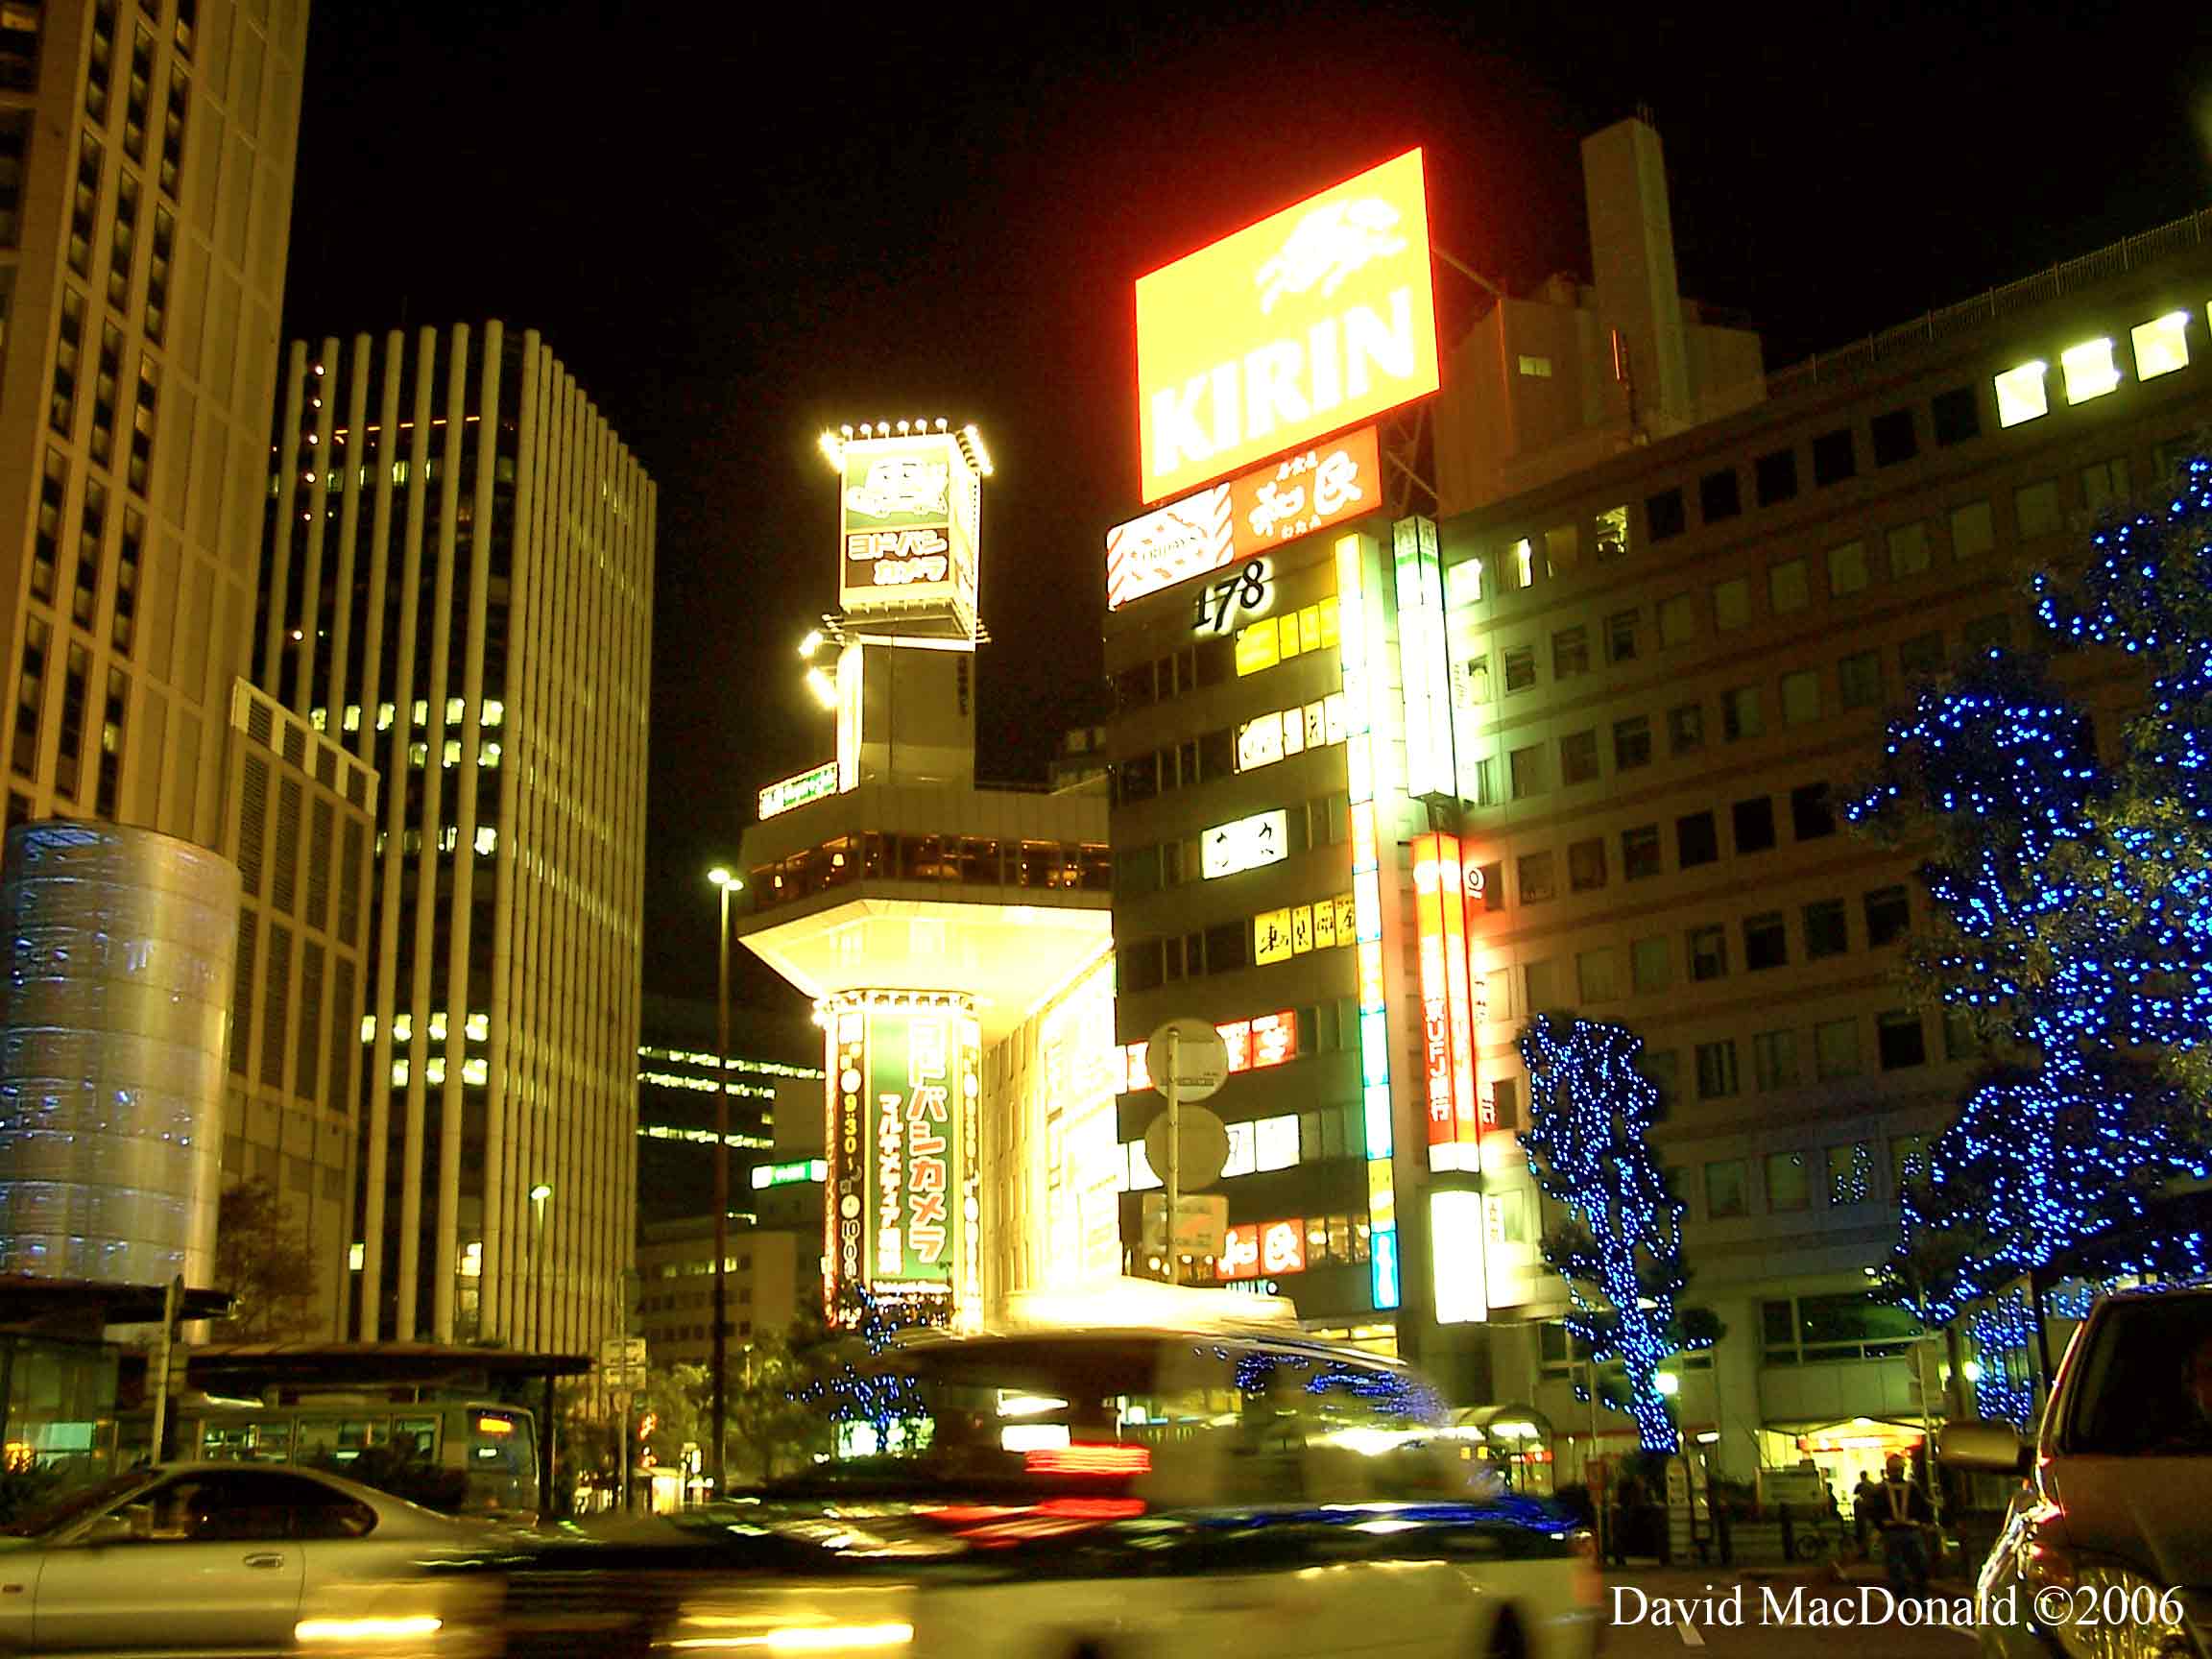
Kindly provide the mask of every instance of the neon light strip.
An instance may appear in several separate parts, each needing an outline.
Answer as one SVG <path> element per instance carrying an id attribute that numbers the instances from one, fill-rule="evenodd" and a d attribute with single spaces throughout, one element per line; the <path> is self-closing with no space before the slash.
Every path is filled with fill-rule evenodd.
<path id="1" fill-rule="evenodd" d="M 1364 586 L 1362 540 L 1349 535 L 1336 542 L 1340 669 L 1346 710 L 1347 769 L 1354 847 L 1355 919 L 1359 960 L 1360 1045 L 1369 1199 L 1371 1289 L 1377 1310 L 1396 1309 L 1401 1301 L 1392 1165 L 1393 1120 L 1382 965 L 1379 848 L 1375 810 L 1374 686 L 1371 667 L 1382 652 L 1369 650 L 1369 609 Z"/>

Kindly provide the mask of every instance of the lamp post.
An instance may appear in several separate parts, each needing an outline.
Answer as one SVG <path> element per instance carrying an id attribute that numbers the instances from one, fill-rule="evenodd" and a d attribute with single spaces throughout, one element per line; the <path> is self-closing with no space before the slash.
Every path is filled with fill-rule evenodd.
<path id="1" fill-rule="evenodd" d="M 743 881 L 723 866 L 709 870 L 709 878 L 719 894 L 717 1027 L 717 1076 L 713 1177 L 712 1248 L 713 1252 L 712 1319 L 710 1359 L 710 1438 L 708 1462 L 715 1499 L 725 1495 L 727 1400 L 726 1396 L 728 1231 L 729 1186 L 730 905 L 733 895 L 743 888 Z"/>
<path id="2" fill-rule="evenodd" d="M 545 1280 L 545 1207 L 553 1191 L 550 1186 L 541 1182 L 528 1189 L 532 1215 L 533 1342 L 539 1354 L 551 1353 L 551 1344 L 545 1328 L 548 1300 Z M 544 1420 L 540 1429 L 539 1443 L 540 1506 L 549 1512 L 554 1495 L 554 1397 L 552 1374 L 548 1370 L 543 1382 Z"/>

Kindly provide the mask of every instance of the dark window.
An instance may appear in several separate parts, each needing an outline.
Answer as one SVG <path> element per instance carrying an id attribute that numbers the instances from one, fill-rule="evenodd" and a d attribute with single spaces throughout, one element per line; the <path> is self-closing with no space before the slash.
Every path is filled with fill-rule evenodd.
<path id="1" fill-rule="evenodd" d="M 1937 395 L 1932 401 L 1932 423 L 1936 442 L 1940 446 L 1947 446 L 1975 439 L 1980 435 L 1979 411 L 1975 389 L 1970 385 L 1953 389 Z"/>
<path id="2" fill-rule="evenodd" d="M 1654 824 L 1635 827 L 1622 832 L 1622 850 L 1624 879 L 1631 881 L 1661 874 L 1663 866 L 1658 827 Z"/>
<path id="3" fill-rule="evenodd" d="M 1738 474 L 1731 469 L 1707 474 L 1701 478 L 1699 486 L 1701 516 L 1704 522 L 1711 523 L 1740 516 L 1742 506 Z"/>
<path id="4" fill-rule="evenodd" d="M 1704 745 L 1702 708 L 1698 703 L 1672 708 L 1668 714 L 1671 755 L 1678 756 L 1701 749 Z"/>
<path id="5" fill-rule="evenodd" d="M 1735 803 L 1732 809 L 1735 850 L 1740 854 L 1769 851 L 1776 845 L 1776 830 L 1771 797 L 1764 796 Z"/>
<path id="6" fill-rule="evenodd" d="M 1211 974 L 1240 970 L 1250 964 L 1251 923 L 1240 921 L 1206 929 L 1204 938 L 1205 972 Z"/>
<path id="7" fill-rule="evenodd" d="M 1911 409 L 1902 408 L 1878 415 L 1870 421 L 1870 433 L 1875 463 L 1879 467 L 1887 467 L 1912 459 L 1918 452 Z"/>
<path id="8" fill-rule="evenodd" d="M 1686 528 L 1686 511 L 1683 492 L 1678 487 L 1648 496 L 1646 502 L 1647 517 L 1649 540 L 1655 542 L 1680 535 Z"/>
<path id="9" fill-rule="evenodd" d="M 1118 953 L 1116 984 L 1118 992 L 1132 993 L 1154 989 L 1164 982 L 1162 943 L 1155 939 L 1123 946 Z"/>
<path id="10" fill-rule="evenodd" d="M 1527 688 L 1536 684 L 1536 672 L 1532 646 L 1507 646 L 1503 653 L 1504 685 L 1507 693 Z"/>
<path id="11" fill-rule="evenodd" d="M 1606 624 L 1609 661 L 1617 663 L 1635 660 L 1639 654 L 1639 613 L 1635 609 L 1609 614 Z"/>
<path id="12" fill-rule="evenodd" d="M 1970 652 L 1986 652 L 2009 645 L 2011 628 L 2009 615 L 2001 612 L 1973 619 L 1963 626 L 1962 636 L 1964 645 Z"/>
<path id="13" fill-rule="evenodd" d="M 1945 651 L 1942 634 L 1939 630 L 1915 636 L 1901 642 L 1899 648 L 1900 670 L 1908 677 L 1939 674 L 1945 665 Z"/>
<path id="14" fill-rule="evenodd" d="M 1804 907 L 1807 958 L 1816 960 L 1843 953 L 1847 949 L 1847 926 L 1843 903 L 1839 899 L 1813 902 Z"/>
<path id="15" fill-rule="evenodd" d="M 1586 672 L 1589 666 L 1588 634 L 1585 626 L 1577 625 L 1553 634 L 1554 679 L 1567 679 Z"/>
<path id="16" fill-rule="evenodd" d="M 1597 736 L 1595 730 L 1585 730 L 1561 736 L 1560 747 L 1563 783 L 1571 785 L 1595 780 L 1600 775 Z"/>
<path id="17" fill-rule="evenodd" d="M 1829 783 L 1823 781 L 1794 787 L 1791 794 L 1793 835 L 1799 842 L 1834 834 L 1837 825 Z"/>
<path id="18" fill-rule="evenodd" d="M 1767 912 L 1747 918 L 1743 924 L 1745 964 L 1747 971 L 1760 971 L 1786 966 L 1788 961 L 1786 926 L 1781 912 Z"/>
<path id="19" fill-rule="evenodd" d="M 1926 1065 L 1927 1057 L 1924 1026 L 1919 1014 L 1910 1011 L 1900 1010 L 1882 1013 L 1877 1017 L 1878 1046 L 1881 1069 L 1886 1071 Z"/>
<path id="20" fill-rule="evenodd" d="M 1718 860 L 1719 855 L 1717 827 L 1714 812 L 1705 810 L 1677 818 L 1678 866 L 1688 868 Z"/>
<path id="21" fill-rule="evenodd" d="M 1617 770 L 1628 770 L 1647 765 L 1651 758 L 1651 733 L 1647 716 L 1638 715 L 1615 722 L 1613 730 L 1613 740 Z"/>
<path id="22" fill-rule="evenodd" d="M 1727 1218 L 1747 1214 L 1746 1198 L 1747 1177 L 1745 1161 L 1740 1159 L 1706 1164 L 1705 1167 L 1707 1209 L 1708 1218 Z"/>
<path id="23" fill-rule="evenodd" d="M 1507 904 L 1503 877 L 1503 862 L 1489 864 L 1481 867 L 1484 905 L 1486 911 L 1494 912 L 1503 910 Z"/>
<path id="24" fill-rule="evenodd" d="M 1602 889 L 1607 883 L 1605 851 L 1602 839 L 1593 838 L 1572 843 L 1568 847 L 1571 889 L 1579 892 Z"/>
<path id="25" fill-rule="evenodd" d="M 1793 498 L 1799 491 L 1796 456 L 1794 450 L 1783 449 L 1761 456 L 1755 461 L 1755 482 L 1758 503 L 1763 508 Z"/>
<path id="26" fill-rule="evenodd" d="M 1870 891 L 1864 895 L 1864 912 L 1869 949 L 1878 949 L 1896 942 L 1906 934 L 1911 925 L 1911 911 L 1906 890 L 1901 884 Z"/>
<path id="27" fill-rule="evenodd" d="M 1724 929 L 1717 925 L 1690 929 L 1688 937 L 1691 977 L 1693 981 L 1707 981 L 1725 976 L 1727 972 L 1725 935 Z"/>
<path id="28" fill-rule="evenodd" d="M 1211 781 L 1228 777 L 1236 771 L 1234 735 L 1227 727 L 1204 733 L 1199 740 L 1199 775 L 1202 780 Z"/>
<path id="29" fill-rule="evenodd" d="M 1856 476 L 1856 462 L 1852 432 L 1848 427 L 1816 436 L 1812 445 L 1815 484 L 1823 488 Z"/>
<path id="30" fill-rule="evenodd" d="M 1874 649 L 1845 656 L 1838 661 L 1841 708 L 1847 711 L 1880 706 L 1884 696 L 1880 652 Z"/>
<path id="31" fill-rule="evenodd" d="M 1130 803 L 1153 798 L 1158 793 L 1158 764 L 1156 756 L 1144 755 L 1120 762 L 1118 768 L 1118 797 L 1121 802 Z"/>

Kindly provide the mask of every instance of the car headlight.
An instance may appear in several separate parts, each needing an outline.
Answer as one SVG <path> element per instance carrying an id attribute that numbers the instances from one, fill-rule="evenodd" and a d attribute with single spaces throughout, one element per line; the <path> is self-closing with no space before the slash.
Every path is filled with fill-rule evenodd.
<path id="1" fill-rule="evenodd" d="M 2192 1634 L 2189 1601 L 2178 1589 L 2160 1584 L 2125 1558 L 2072 1548 L 2045 1535 L 2031 1534 L 2026 1543 L 2022 1588 L 2034 1623 L 2055 1635 L 2067 1653 L 2085 1659 L 2197 1659 L 2200 1650 Z"/>

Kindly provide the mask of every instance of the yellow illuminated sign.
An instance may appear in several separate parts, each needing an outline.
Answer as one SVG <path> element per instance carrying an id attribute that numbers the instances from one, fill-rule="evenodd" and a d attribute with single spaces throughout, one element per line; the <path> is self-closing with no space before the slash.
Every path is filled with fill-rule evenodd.
<path id="1" fill-rule="evenodd" d="M 1346 895 L 1308 905 L 1290 906 L 1260 914 L 1254 920 L 1254 965 L 1268 965 L 1317 950 L 1350 946 L 1355 942 L 1353 896 Z"/>
<path id="2" fill-rule="evenodd" d="M 1142 500 L 1156 502 L 1437 390 L 1439 375 L 1422 153 L 1417 149 L 1318 194 L 1139 279 L 1136 285 Z"/>

